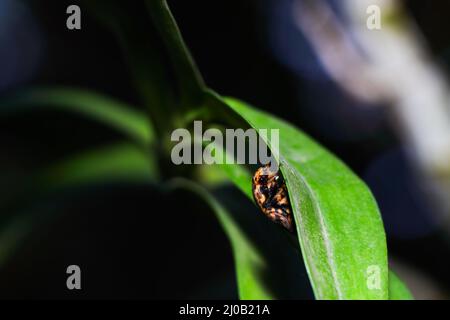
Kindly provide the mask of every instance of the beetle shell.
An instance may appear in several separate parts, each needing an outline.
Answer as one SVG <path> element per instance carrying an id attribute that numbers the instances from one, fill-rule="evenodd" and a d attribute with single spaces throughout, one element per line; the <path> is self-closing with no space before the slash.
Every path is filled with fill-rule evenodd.
<path id="1" fill-rule="evenodd" d="M 263 213 L 271 220 L 276 223 L 280 224 L 285 228 L 291 232 L 294 232 L 294 221 L 292 215 L 292 210 L 289 201 L 286 185 L 283 177 L 280 171 L 273 172 L 270 168 L 270 163 L 264 166 L 259 168 L 255 173 L 252 180 L 252 190 L 255 201 Z"/>

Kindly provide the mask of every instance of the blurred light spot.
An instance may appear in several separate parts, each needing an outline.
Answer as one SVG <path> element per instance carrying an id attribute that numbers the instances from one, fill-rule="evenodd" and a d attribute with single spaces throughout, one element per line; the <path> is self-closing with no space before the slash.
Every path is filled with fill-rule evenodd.
<path id="1" fill-rule="evenodd" d="M 30 79 L 36 71 L 42 54 L 42 36 L 40 32 L 39 27 L 28 6 L 21 1 L 13 0 L 0 0 L 0 92 L 25 81 Z"/>
<path id="2" fill-rule="evenodd" d="M 267 0 L 268 4 L 264 6 L 268 20 L 268 31 L 269 45 L 277 60 L 293 72 L 299 76 L 308 78 L 319 79 L 329 78 L 326 74 L 321 64 L 309 43 L 297 26 L 294 19 L 293 11 L 294 1 L 301 1 L 299 0 Z M 334 11 L 340 16 L 341 12 L 339 3 L 335 0 L 328 0 Z"/>
<path id="3" fill-rule="evenodd" d="M 295 22 L 295 18 L 293 14 L 294 1 L 304 1 L 302 0 L 268 0 L 264 7 L 268 21 L 268 35 L 270 48 L 277 60 L 294 74 L 298 76 L 299 84 L 298 97 L 299 105 L 302 109 L 301 114 L 308 119 L 308 124 L 312 126 L 322 135 L 328 139 L 339 141 L 357 141 L 362 140 L 379 132 L 383 127 L 385 115 L 379 106 L 369 105 L 352 98 L 344 92 L 334 83 L 326 72 L 314 51 Z M 327 0 L 332 9 L 344 23 L 346 19 L 341 9 L 339 0 Z"/>

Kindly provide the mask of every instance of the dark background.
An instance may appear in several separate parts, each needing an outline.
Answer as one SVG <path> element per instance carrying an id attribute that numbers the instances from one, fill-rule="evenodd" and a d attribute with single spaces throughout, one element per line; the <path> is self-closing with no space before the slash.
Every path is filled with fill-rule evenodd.
<path id="1" fill-rule="evenodd" d="M 391 256 L 427 275 L 445 290 L 449 287 L 449 245 L 432 216 L 425 196 L 401 145 L 391 128 L 382 108 L 357 108 L 357 102 L 339 90 L 321 69 L 304 39 L 283 21 L 283 1 L 271 0 L 173 1 L 169 3 L 187 43 L 207 84 L 221 94 L 237 97 L 289 121 L 308 133 L 336 154 L 367 182 L 377 198 L 385 223 Z M 228 242 L 213 214 L 204 206 L 185 193 L 165 194 L 149 185 L 126 186 L 119 184 L 98 186 L 93 190 L 76 189 L 29 205 L 41 222 L 7 261 L 0 266 L 0 298 L 237 298 L 232 258 Z M 0 75 L 0 94 L 5 95 L 25 87 L 40 85 L 64 85 L 92 89 L 140 107 L 140 100 L 130 80 L 129 71 L 116 38 L 82 7 L 82 30 L 70 31 L 66 29 L 66 7 L 75 1 L 21 1 L 1 0 L 0 13 Z M 9 199 L 25 183 L 31 172 L 67 155 L 116 140 L 118 136 L 114 131 L 77 116 L 48 111 L 0 119 L 0 201 Z M 435 56 L 445 67 L 450 64 L 449 1 L 404 1 L 424 34 Z M 83 279 L 81 291 L 68 291 L 65 286 L 65 268 L 71 264 L 81 265 Z M 292 65 L 292 57 L 298 56 L 302 62 Z M 298 39 L 288 47 L 283 40 Z M 245 199 L 236 196 L 233 201 L 246 203 Z M 7 215 L 8 206 L 1 213 Z"/>

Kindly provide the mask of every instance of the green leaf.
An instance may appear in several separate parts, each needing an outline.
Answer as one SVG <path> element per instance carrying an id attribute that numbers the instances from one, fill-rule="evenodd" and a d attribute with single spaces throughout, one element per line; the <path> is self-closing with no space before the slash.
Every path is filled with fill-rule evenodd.
<path id="1" fill-rule="evenodd" d="M 204 175 L 212 174 L 217 175 L 216 171 L 226 175 L 248 198 L 253 201 L 252 193 L 247 191 L 250 186 L 249 182 L 252 177 L 251 173 L 242 165 L 216 165 L 214 166 L 202 166 L 202 170 Z M 277 270 L 274 272 L 267 272 L 266 276 L 257 278 L 254 280 L 263 282 L 260 286 L 264 288 L 271 288 L 270 283 L 273 282 L 273 275 L 275 272 L 286 273 L 288 268 L 302 268 L 292 260 L 289 265 L 285 263 L 280 263 L 279 258 L 270 260 L 264 253 L 273 249 L 268 247 L 266 242 L 263 247 L 260 240 L 256 247 L 264 261 L 265 268 L 268 270 Z M 389 300 L 411 300 L 413 297 L 406 285 L 396 276 L 394 272 L 389 271 Z M 284 251 L 283 256 L 289 254 L 288 242 L 286 238 L 280 239 L 277 233 L 278 228 L 273 228 L 266 227 L 263 232 L 264 236 L 263 241 L 267 240 L 278 252 Z M 265 220 L 262 214 L 251 216 L 251 222 L 240 226 L 242 237 L 235 237 L 232 242 L 239 246 L 240 238 L 253 238 L 249 236 L 253 229 L 260 229 L 261 220 Z M 237 280 L 241 299 L 248 300 L 257 299 L 259 292 L 248 289 L 248 283 Z M 254 267 L 250 264 L 239 265 L 237 262 L 236 269 L 245 268 L 247 273 L 251 273 L 260 274 L 260 269 Z M 283 297 L 289 289 L 284 285 L 281 292 L 272 293 L 272 297 L 276 299 Z M 221 201 L 223 206 L 233 201 Z M 232 238 L 234 234 L 231 232 L 227 232 L 228 237 Z M 228 225 L 222 223 L 222 227 L 227 231 Z M 240 199 L 235 194 L 233 202 Z M 233 210 L 228 210 L 230 216 L 233 211 Z M 290 281 L 300 280 L 294 278 Z M 242 211 L 238 215 L 243 216 Z M 218 202 L 220 197 L 216 196 Z M 238 213 L 237 207 L 234 211 Z M 210 181 L 207 177 L 206 182 Z"/>
<path id="2" fill-rule="evenodd" d="M 84 184 L 85 185 L 102 182 L 121 181 L 131 182 L 148 181 L 154 181 L 158 179 L 156 160 L 153 155 L 131 143 L 123 142 L 98 149 L 87 151 L 77 155 L 68 158 L 50 166 L 38 174 L 34 182 L 41 187 L 51 188 L 72 186 Z"/>
<path id="3" fill-rule="evenodd" d="M 59 87 L 51 88 L 35 88 L 19 92 L 13 96 L 3 99 L 0 103 L 0 112 L 4 114 L 10 114 L 20 112 L 37 110 L 41 108 L 52 108 L 58 110 L 78 113 L 112 127 L 122 132 L 133 140 L 143 144 L 147 145 L 153 140 L 153 131 L 144 113 L 140 112 L 125 104 L 114 100 L 110 98 L 87 90 Z"/>
<path id="4" fill-rule="evenodd" d="M 230 98 L 226 100 L 228 106 L 247 121 L 248 125 L 256 129 L 278 129 L 280 137 L 280 148 L 279 152 L 280 168 L 286 180 L 297 228 L 297 232 L 305 263 L 314 292 L 317 299 L 388 299 L 388 289 L 387 251 L 383 224 L 375 200 L 366 186 L 348 167 L 302 132 L 287 123 L 268 114 L 257 110 L 239 101 Z M 250 187 L 252 179 L 248 179 L 246 189 Z"/>
<path id="5" fill-rule="evenodd" d="M 390 271 L 389 272 L 389 299 L 392 300 L 413 300 L 414 298 L 413 296 L 407 287 L 398 277 L 394 272 Z"/>
<path id="6" fill-rule="evenodd" d="M 231 156 L 225 152 L 221 148 L 214 145 L 214 152 L 218 158 L 222 158 L 225 160 L 223 164 L 209 165 L 201 166 L 199 170 L 200 174 L 197 178 L 204 184 L 217 184 L 223 181 L 223 177 L 227 178 L 228 181 L 230 181 L 244 193 L 248 198 L 253 199 L 251 183 L 249 185 L 249 181 L 251 182 L 252 175 L 245 166 L 233 164 Z M 221 179 L 217 179 L 218 176 Z"/>
<path id="7" fill-rule="evenodd" d="M 211 194 L 205 189 L 197 184 L 185 179 L 177 178 L 179 179 L 173 179 L 167 184 L 170 189 L 182 188 L 191 191 L 203 199 L 212 208 L 223 227 L 231 244 L 235 261 L 235 266 L 238 282 L 239 296 L 244 299 L 272 299 L 274 296 L 263 280 L 264 272 L 266 265 L 265 261 L 251 241 L 247 237 L 236 222 L 233 217 L 221 203 Z"/>

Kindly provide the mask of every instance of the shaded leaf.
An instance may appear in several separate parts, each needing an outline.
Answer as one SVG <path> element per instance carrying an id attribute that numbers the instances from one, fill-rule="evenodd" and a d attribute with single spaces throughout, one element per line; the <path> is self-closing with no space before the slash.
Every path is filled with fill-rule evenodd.
<path id="1" fill-rule="evenodd" d="M 393 271 L 389 271 L 389 299 L 392 300 L 413 300 L 414 298 L 409 290 L 406 286 Z"/>
<path id="2" fill-rule="evenodd" d="M 51 165 L 31 179 L 30 184 L 20 199 L 16 199 L 15 203 L 19 206 L 12 213 L 4 211 L 0 225 L 0 266 L 8 259 L 23 239 L 27 237 L 35 227 L 44 221 L 44 217 L 39 212 L 38 204 L 43 197 L 49 197 L 49 193 L 70 188 L 83 186 L 87 187 L 99 184 L 117 182 L 130 184 L 155 182 L 158 178 L 158 172 L 152 155 L 145 153 L 142 149 L 131 143 L 119 143 L 110 146 L 81 153 Z M 51 215 L 46 216 L 45 219 L 50 219 L 59 212 L 51 210 Z M 31 203 L 23 199 L 34 199 Z"/>
<path id="3" fill-rule="evenodd" d="M 202 77 L 182 37 L 175 20 L 167 4 L 167 0 L 146 0 L 147 7 L 160 36 L 166 47 L 171 60 L 178 84 L 182 106 L 196 107 L 203 97 L 203 91 L 205 87 Z"/>
<path id="4" fill-rule="evenodd" d="M 123 181 L 127 182 L 140 181 L 154 181 L 158 179 L 158 174 L 156 165 L 156 161 L 151 154 L 131 143 L 123 142 L 82 153 L 61 161 L 47 168 L 37 175 L 36 182 L 42 188 L 66 187 L 80 184 L 105 183 L 113 181 Z"/>
<path id="5" fill-rule="evenodd" d="M 138 111 L 125 104 L 105 96 L 86 90 L 61 87 L 54 87 L 50 88 L 37 88 L 25 90 L 5 99 L 0 102 L 0 112 L 6 115 L 26 111 L 34 111 L 43 108 L 50 108 L 63 111 L 78 113 L 104 124 L 112 127 L 120 131 L 135 141 L 145 144 L 149 144 L 153 138 L 153 134 L 152 129 L 144 113 Z"/>
<path id="6" fill-rule="evenodd" d="M 182 179 L 172 179 L 168 185 L 172 188 L 183 188 L 196 194 L 209 204 L 217 216 L 230 242 L 233 253 L 239 293 L 240 298 L 246 300 L 285 298 L 306 298 L 310 288 L 304 288 L 306 281 L 306 271 L 304 271 L 302 280 L 301 268 L 295 267 L 301 263 L 301 259 L 293 247 L 286 244 L 284 234 L 270 225 L 262 216 L 255 214 L 256 208 L 252 206 L 242 206 L 241 198 L 223 188 L 219 189 L 215 192 L 209 192 L 201 186 L 188 180 Z"/>

